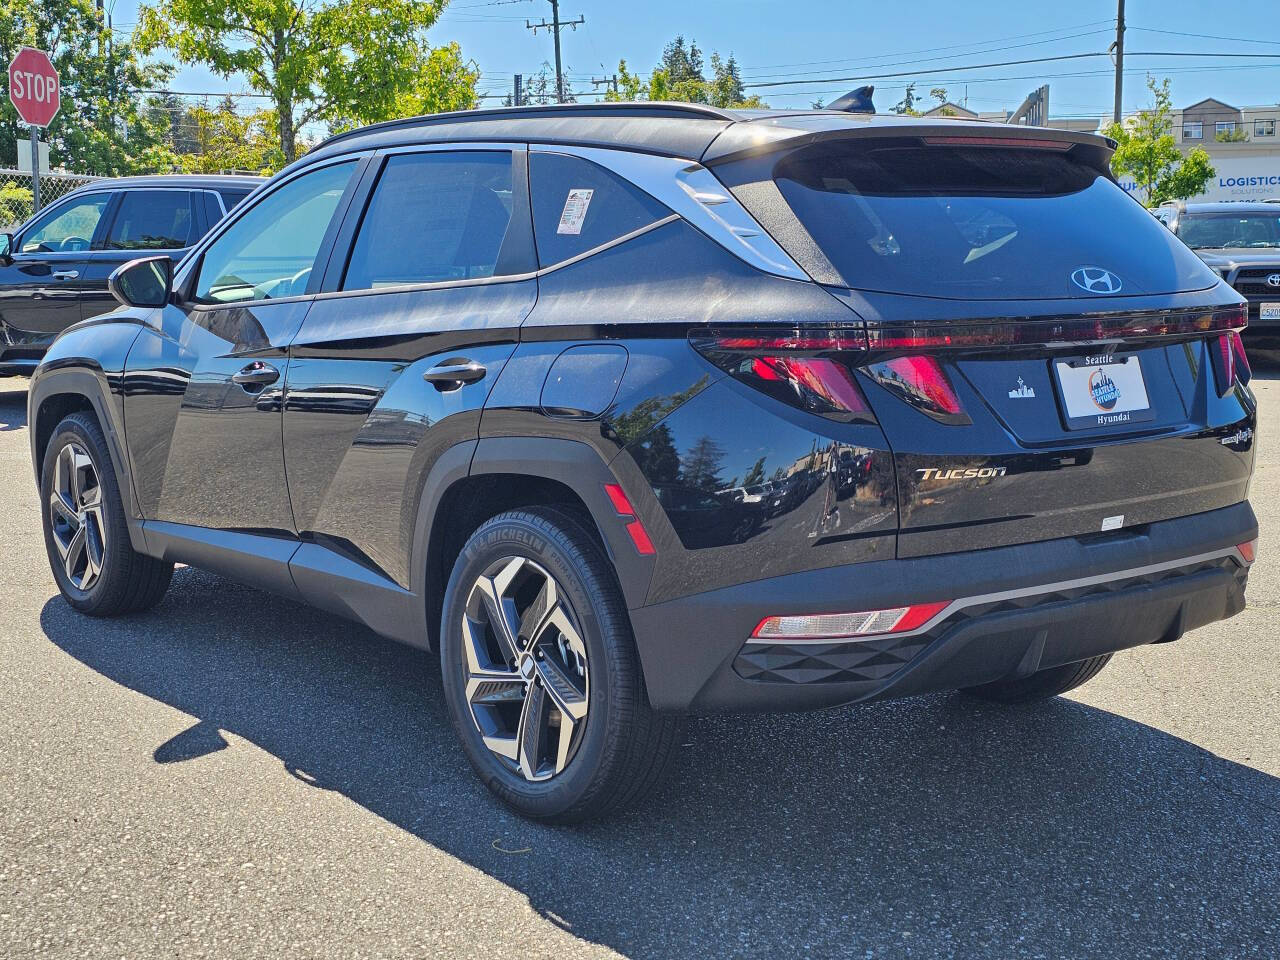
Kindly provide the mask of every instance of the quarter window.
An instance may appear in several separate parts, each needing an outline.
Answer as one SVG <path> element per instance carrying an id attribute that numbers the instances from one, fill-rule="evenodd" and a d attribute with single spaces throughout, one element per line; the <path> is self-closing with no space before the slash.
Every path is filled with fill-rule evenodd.
<path id="1" fill-rule="evenodd" d="M 107 248 L 124 250 L 141 249 L 181 249 L 193 241 L 193 213 L 189 192 L 184 190 L 135 190 L 124 193 L 106 241 Z"/>
<path id="2" fill-rule="evenodd" d="M 38 221 L 21 240 L 20 251 L 25 253 L 75 252 L 89 250 L 96 229 L 109 200 L 109 193 L 89 195 L 51 213 L 42 221 Z"/>
<path id="3" fill-rule="evenodd" d="M 382 170 L 362 220 L 342 286 L 345 291 L 493 277 L 499 272 L 500 255 L 512 215 L 511 153 L 501 151 L 408 153 L 391 156 Z"/>
<path id="4" fill-rule="evenodd" d="M 1183 124 L 1183 140 L 1203 140 L 1203 122 L 1187 122 Z"/>
<path id="5" fill-rule="evenodd" d="M 194 298 L 202 303 L 226 303 L 276 299 L 305 293 L 318 254 L 333 215 L 356 166 L 355 160 L 328 166 L 300 176 L 261 198 L 208 247 L 203 257 Z"/>
<path id="6" fill-rule="evenodd" d="M 594 163 L 572 155 L 536 152 L 530 154 L 530 174 L 536 243 L 541 267 L 547 267 L 581 254 L 655 222 L 670 214 L 667 208 L 636 186 Z"/>

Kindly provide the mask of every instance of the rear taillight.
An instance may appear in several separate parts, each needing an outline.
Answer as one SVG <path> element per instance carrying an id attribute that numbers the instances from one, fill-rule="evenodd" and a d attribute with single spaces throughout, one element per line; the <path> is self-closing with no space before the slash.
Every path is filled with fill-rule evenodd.
<path id="1" fill-rule="evenodd" d="M 836 329 L 764 334 L 711 333 L 690 339 L 695 349 L 736 379 L 788 405 L 840 422 L 874 421 L 874 416 L 854 378 L 849 360 L 865 353 L 866 340 L 864 331 Z"/>
<path id="2" fill-rule="evenodd" d="M 865 371 L 879 384 L 925 414 L 941 422 L 956 425 L 968 424 L 972 422 L 963 410 L 959 397 L 942 367 L 934 357 L 918 355 L 894 358 L 867 366 Z"/>
<path id="3" fill-rule="evenodd" d="M 1237 384 L 1246 385 L 1251 378 L 1251 369 L 1239 331 L 1233 330 L 1216 336 L 1209 344 L 1219 395 L 1224 397 L 1232 391 Z"/>

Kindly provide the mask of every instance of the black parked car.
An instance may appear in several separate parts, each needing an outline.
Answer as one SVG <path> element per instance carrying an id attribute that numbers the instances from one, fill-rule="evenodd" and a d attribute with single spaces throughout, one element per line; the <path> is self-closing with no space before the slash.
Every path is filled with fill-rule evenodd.
<path id="1" fill-rule="evenodd" d="M 1255 403 L 1238 335 L 1246 320 L 1241 298 L 1112 181 L 1109 140 L 1064 131 L 830 112 L 740 113 L 674 103 L 490 110 L 385 123 L 332 138 L 280 174 L 203 239 L 172 275 L 169 259 L 142 260 L 118 271 L 112 285 L 126 308 L 70 328 L 53 346 L 30 386 L 30 432 L 51 565 L 67 602 L 92 616 L 139 611 L 161 600 L 176 561 L 205 567 L 352 618 L 391 638 L 440 651 L 444 693 L 464 749 L 484 783 L 526 816 L 571 821 L 633 800 L 654 784 L 678 742 L 678 716 L 713 711 L 800 709 L 958 688 L 1001 702 L 1046 698 L 1085 682 L 1120 649 L 1165 641 L 1241 610 L 1258 527 L 1246 498 L 1254 459 Z M 726 494 L 760 478 L 786 490 L 769 519 Z"/>
<path id="2" fill-rule="evenodd" d="M 108 290 L 107 279 L 113 270 L 144 252 L 167 254 L 175 263 L 261 181 L 257 177 L 176 175 L 98 180 L 73 190 L 41 210 L 12 234 L 0 234 L 0 376 L 31 373 L 55 336 L 69 325 L 119 306 Z"/>

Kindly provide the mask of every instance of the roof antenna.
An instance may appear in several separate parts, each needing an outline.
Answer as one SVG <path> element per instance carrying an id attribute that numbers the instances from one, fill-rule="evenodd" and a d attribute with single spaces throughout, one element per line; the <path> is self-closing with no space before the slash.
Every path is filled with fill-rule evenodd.
<path id="1" fill-rule="evenodd" d="M 833 111 L 874 114 L 876 112 L 872 99 L 874 91 L 874 86 L 870 85 L 860 87 L 828 104 L 824 109 Z"/>

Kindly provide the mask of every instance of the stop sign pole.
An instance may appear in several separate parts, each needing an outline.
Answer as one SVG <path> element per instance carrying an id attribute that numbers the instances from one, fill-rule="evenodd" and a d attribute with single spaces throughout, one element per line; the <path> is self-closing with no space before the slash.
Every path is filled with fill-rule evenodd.
<path id="1" fill-rule="evenodd" d="M 48 126 L 56 115 L 60 106 L 60 85 L 58 75 L 47 53 L 37 49 L 23 46 L 9 63 L 9 98 L 19 115 L 29 126 L 31 139 L 33 212 L 40 210 L 39 175 L 39 129 Z"/>

